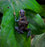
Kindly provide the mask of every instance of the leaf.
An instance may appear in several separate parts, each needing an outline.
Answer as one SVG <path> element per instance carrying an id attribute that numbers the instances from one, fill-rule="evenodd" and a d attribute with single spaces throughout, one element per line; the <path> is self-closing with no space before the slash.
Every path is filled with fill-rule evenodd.
<path id="1" fill-rule="evenodd" d="M 38 35 L 35 36 L 32 42 L 32 47 L 45 47 L 45 33 Z"/>
<path id="2" fill-rule="evenodd" d="M 28 47 L 29 46 L 30 47 L 30 38 L 31 37 L 27 38 L 27 33 L 21 34 L 23 35 L 16 33 L 18 32 L 14 31 L 14 26 L 15 28 L 14 24 L 15 26 L 14 21 L 14 19 L 13 10 L 11 6 L 9 4 L 10 8 L 9 8 L 4 12 L 2 21 L 1 28 L 1 47 Z M 15 33 L 14 34 L 14 32 L 15 32 Z M 24 45 L 24 43 L 25 43 L 25 44 Z"/>
<path id="3" fill-rule="evenodd" d="M 1 28 L 1 47 L 12 47 L 17 46 L 15 44 L 16 42 L 14 34 L 14 20 L 13 11 L 12 10 L 14 9 L 11 8 L 9 9 L 7 9 L 7 10 L 4 14 L 2 21 Z M 10 10 L 10 11 L 9 12 L 9 10 Z"/>
<path id="4" fill-rule="evenodd" d="M 45 5 L 41 5 L 43 9 L 42 13 L 39 14 L 44 18 L 45 18 Z"/>
<path id="5" fill-rule="evenodd" d="M 8 5 L 10 4 L 16 13 L 19 12 L 20 9 L 26 9 L 24 8 L 30 9 L 38 13 L 42 12 L 43 9 L 42 8 L 35 0 L 2 0 L 4 1 L 1 0 L 0 2 L 0 6 L 5 12 L 6 9 L 4 8 L 10 7 Z M 19 6 L 20 6 L 20 7 L 19 8 Z"/>
<path id="6" fill-rule="evenodd" d="M 26 12 L 27 20 L 29 21 L 29 25 L 28 25 L 31 30 L 31 33 L 34 35 L 40 34 L 44 32 L 45 32 L 45 24 L 43 20 L 40 15 L 32 11 L 27 9 Z"/>
<path id="7" fill-rule="evenodd" d="M 30 38 L 27 39 L 26 37 L 27 33 L 23 34 L 24 35 L 18 34 L 15 30 L 15 34 L 14 31 L 14 17 L 13 14 L 15 10 L 17 17 L 19 17 L 18 14 L 20 9 L 27 9 L 25 8 L 30 9 L 36 12 L 37 13 L 41 13 L 42 11 L 42 9 L 40 5 L 34 0 L 33 1 L 31 0 L 26 1 L 28 0 L 1 0 L 0 3 L 0 8 L 1 6 L 0 12 L 3 12 L 3 17 L 1 27 L 1 47 L 30 47 Z M 29 6 L 29 4 L 30 4 L 30 5 Z"/>

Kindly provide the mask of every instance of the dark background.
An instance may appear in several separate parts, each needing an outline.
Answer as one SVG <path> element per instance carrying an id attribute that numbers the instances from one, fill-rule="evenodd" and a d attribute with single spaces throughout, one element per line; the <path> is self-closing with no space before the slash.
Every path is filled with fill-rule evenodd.
<path id="1" fill-rule="evenodd" d="M 38 3 L 43 5 L 44 4 L 45 6 L 45 0 L 36 0 Z"/>

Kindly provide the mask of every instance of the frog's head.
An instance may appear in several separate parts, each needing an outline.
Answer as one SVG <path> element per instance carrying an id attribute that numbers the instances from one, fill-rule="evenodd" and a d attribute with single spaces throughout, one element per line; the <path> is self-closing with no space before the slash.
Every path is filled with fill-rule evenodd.
<path id="1" fill-rule="evenodd" d="M 21 17 L 25 16 L 25 12 L 22 8 L 20 11 L 21 12 L 19 12 Z"/>

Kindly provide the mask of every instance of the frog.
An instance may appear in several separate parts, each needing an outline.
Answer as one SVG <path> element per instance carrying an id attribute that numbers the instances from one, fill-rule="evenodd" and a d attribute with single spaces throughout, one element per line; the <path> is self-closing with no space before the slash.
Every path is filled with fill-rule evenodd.
<path id="1" fill-rule="evenodd" d="M 27 34 L 27 38 L 30 37 L 31 33 L 31 29 L 29 28 L 27 28 L 27 27 L 29 23 L 27 20 L 26 15 L 25 17 L 25 12 L 22 8 L 19 12 L 19 16 L 21 17 L 17 20 L 15 15 L 15 22 L 18 23 L 18 27 L 16 26 L 15 25 L 15 30 L 20 34 L 24 34 L 24 31 L 29 32 Z"/>

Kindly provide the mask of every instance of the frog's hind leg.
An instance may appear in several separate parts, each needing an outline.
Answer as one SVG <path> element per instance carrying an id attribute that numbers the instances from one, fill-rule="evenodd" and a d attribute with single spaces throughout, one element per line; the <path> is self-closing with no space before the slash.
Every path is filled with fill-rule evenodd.
<path id="1" fill-rule="evenodd" d="M 31 36 L 31 31 L 29 28 L 25 30 L 28 31 L 27 38 Z"/>
<path id="2" fill-rule="evenodd" d="M 28 31 L 27 38 L 31 36 L 31 30 L 29 28 Z"/>
<path id="3" fill-rule="evenodd" d="M 24 32 L 23 31 L 18 28 L 20 27 L 15 27 L 15 29 L 16 29 L 18 33 L 23 34 Z"/>

